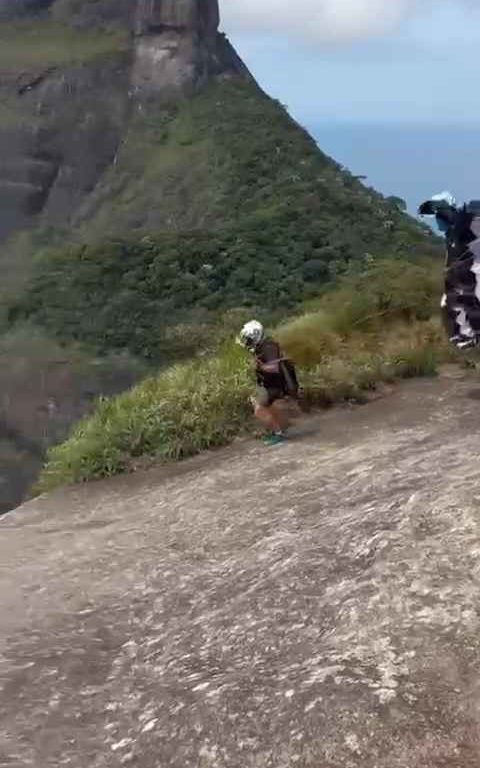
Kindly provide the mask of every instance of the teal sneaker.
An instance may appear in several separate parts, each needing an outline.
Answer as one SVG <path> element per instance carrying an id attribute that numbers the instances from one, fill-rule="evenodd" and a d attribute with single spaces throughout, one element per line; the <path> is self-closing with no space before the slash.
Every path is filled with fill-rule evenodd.
<path id="1" fill-rule="evenodd" d="M 282 434 L 275 433 L 268 435 L 264 438 L 263 442 L 265 446 L 275 446 L 280 444 L 284 442 L 285 436 Z"/>

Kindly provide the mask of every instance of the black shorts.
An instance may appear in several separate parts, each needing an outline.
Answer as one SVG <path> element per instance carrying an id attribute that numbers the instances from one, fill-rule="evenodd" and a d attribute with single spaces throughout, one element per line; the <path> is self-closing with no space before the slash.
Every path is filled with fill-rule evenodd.
<path id="1" fill-rule="evenodd" d="M 267 388 L 259 385 L 257 387 L 255 401 L 258 406 L 263 407 L 269 407 L 275 402 L 284 398 L 285 394 L 283 390 L 275 388 Z"/>

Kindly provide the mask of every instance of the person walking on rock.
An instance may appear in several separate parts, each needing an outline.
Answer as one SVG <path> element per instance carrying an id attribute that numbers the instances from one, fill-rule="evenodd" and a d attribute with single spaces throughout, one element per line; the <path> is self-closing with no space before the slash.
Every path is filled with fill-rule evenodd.
<path id="1" fill-rule="evenodd" d="M 252 320 L 243 327 L 239 337 L 239 343 L 254 355 L 254 363 L 257 383 L 256 394 L 253 400 L 256 419 L 267 429 L 267 434 L 264 439 L 264 444 L 273 446 L 282 442 L 285 436 L 285 429 L 289 425 L 285 423 L 285 414 L 282 410 L 282 402 L 287 397 L 298 398 L 299 390 L 298 382 L 294 366 L 282 354 L 279 344 L 273 339 L 266 336 L 263 325 L 256 320 Z"/>

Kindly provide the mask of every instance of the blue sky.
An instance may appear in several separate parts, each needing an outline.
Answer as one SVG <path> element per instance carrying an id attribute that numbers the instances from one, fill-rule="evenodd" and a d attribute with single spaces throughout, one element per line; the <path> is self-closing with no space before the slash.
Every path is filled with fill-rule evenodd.
<path id="1" fill-rule="evenodd" d="M 480 99 L 478 95 L 478 52 L 480 48 L 480 0 L 328 0 L 221 0 L 223 26 L 262 86 L 286 105 L 295 117 L 307 126 L 336 122 L 480 126 Z"/>

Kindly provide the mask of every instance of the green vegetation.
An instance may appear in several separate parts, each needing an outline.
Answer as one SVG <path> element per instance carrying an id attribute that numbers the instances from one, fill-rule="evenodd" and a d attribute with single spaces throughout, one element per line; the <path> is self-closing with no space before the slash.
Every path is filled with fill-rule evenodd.
<path id="1" fill-rule="evenodd" d="M 401 262 L 387 262 L 373 265 L 362 274 L 345 278 L 333 293 L 328 293 L 307 313 L 279 327 L 277 334 L 287 352 L 302 365 L 301 376 L 311 403 L 325 405 L 344 399 L 360 400 L 381 382 L 390 382 L 402 377 L 434 374 L 438 362 L 448 356 L 439 327 L 429 319 L 437 289 L 438 274 L 433 263 L 425 262 L 422 266 Z M 190 456 L 204 449 L 226 444 L 241 432 L 252 428 L 248 398 L 253 388 L 248 355 L 231 342 L 215 355 L 174 366 L 117 398 L 99 402 L 94 415 L 77 426 L 67 442 L 51 450 L 49 460 L 40 480 L 39 489 L 46 490 L 63 484 L 103 477 L 130 470 L 144 457 L 168 460 Z M 358 295 L 360 286 L 368 287 L 360 305 Z"/>
<path id="2" fill-rule="evenodd" d="M 404 199 L 397 196 L 390 196 L 386 198 L 388 202 L 392 205 L 396 207 L 401 211 L 406 212 L 408 207 L 406 202 Z"/>
<path id="3" fill-rule="evenodd" d="M 47 212 L 42 226 L 13 234 L 0 253 L 0 328 L 15 340 L 23 328 L 35 328 L 69 359 L 72 348 L 96 363 L 100 354 L 121 389 L 122 382 L 110 362 L 120 353 L 148 363 L 150 372 L 170 362 L 178 363 L 118 398 L 99 402 L 94 416 L 80 423 L 66 443 L 52 450 L 41 483 L 42 488 L 128 471 L 141 457 L 178 458 L 227 442 L 250 425 L 248 396 L 251 386 L 248 359 L 229 341 L 246 318 L 254 314 L 272 327 L 297 312 L 298 318 L 278 329 L 285 346 L 302 366 L 310 397 L 319 404 L 356 396 L 380 381 L 433 370 L 438 346 L 437 331 L 427 322 L 435 283 L 421 260 L 438 252 L 437 240 L 402 211 L 397 200 L 385 200 L 327 157 L 279 104 L 266 97 L 253 83 L 231 80 L 213 83 L 194 96 L 173 105 L 129 102 L 121 88 L 109 94 L 107 107 L 115 112 L 120 139 L 114 162 L 72 213 L 69 232 L 49 228 Z M 56 20 L 0 26 L 0 67 L 26 74 L 25 83 L 52 68 L 87 62 L 122 51 L 127 42 L 121 33 L 96 31 L 94 26 L 64 27 Z M 69 109 L 38 116 L 34 98 L 19 101 L 7 87 L 9 101 L 0 107 L 0 123 L 8 128 L 18 120 L 39 120 L 46 133 L 70 140 L 72 129 L 87 107 L 97 113 L 97 93 L 93 93 L 91 106 L 71 99 Z M 90 406 L 89 394 L 116 391 L 101 384 L 84 388 L 85 379 L 73 364 L 55 367 L 58 397 L 79 388 L 51 442 Z M 44 392 L 35 378 L 35 397 L 26 392 L 26 407 L 18 396 L 21 387 L 9 377 L 0 392 L 16 390 L 14 421 L 30 434 L 37 428 L 39 407 L 45 409 Z M 49 344 L 37 340 L 30 360 L 41 375 L 50 376 Z M 15 344 L 3 356 L 5 372 L 18 370 Z M 21 384 L 30 386 L 30 368 L 26 364 Z M 66 0 L 57 11 L 78 5 L 76 0 Z M 17 348 L 28 349 L 28 330 Z M 335 296 L 324 291 L 341 280 Z M 94 148 L 85 160 L 97 160 Z M 389 330 L 394 317 L 399 330 Z M 375 266 L 381 256 L 389 263 Z M 91 66 L 93 84 L 97 64 Z"/>
<path id="4" fill-rule="evenodd" d="M 0 23 L 0 69 L 5 73 L 28 69 L 43 68 L 88 61 L 94 58 L 124 50 L 128 47 L 128 37 L 120 32 L 108 32 L 100 30 L 83 31 L 48 20 L 34 20 Z"/>
<path id="5" fill-rule="evenodd" d="M 279 104 L 270 100 L 253 84 L 232 81 L 213 84 L 191 99 L 162 112 L 153 109 L 134 116 L 117 158 L 83 213 L 85 220 L 72 236 L 78 243 L 43 252 L 35 263 L 33 278 L 19 301 L 10 301 L 9 322 L 32 320 L 62 342 L 81 341 L 102 352 L 121 349 L 160 364 L 208 348 L 225 311 L 244 307 L 271 320 L 285 316 L 307 298 L 316 296 L 323 287 L 354 266 L 359 269 L 379 255 L 416 259 L 437 251 L 437 241 L 395 205 L 365 187 L 325 155 Z"/>
<path id="6" fill-rule="evenodd" d="M 256 229 L 267 228 L 265 239 L 268 243 L 280 224 L 289 236 L 283 248 L 289 252 L 293 234 L 309 245 L 310 258 L 324 260 L 358 257 L 368 249 L 375 253 L 381 248 L 394 252 L 426 243 L 425 232 L 389 202 L 363 185 L 319 150 L 314 140 L 293 121 L 283 107 L 263 94 L 254 84 L 237 81 L 212 83 L 192 98 L 170 107 L 153 106 L 133 115 L 115 164 L 96 193 L 86 215 L 88 223 L 83 233 L 90 241 L 124 232 L 152 232 L 160 230 L 215 230 L 228 224 L 248 230 L 247 223 Z"/>
<path id="7" fill-rule="evenodd" d="M 264 243 L 271 243 L 285 258 L 306 249 L 302 263 L 308 264 L 307 272 L 315 279 L 325 279 L 325 264 L 334 261 L 340 263 L 361 257 L 366 253 L 396 253 L 429 248 L 425 230 L 398 209 L 398 205 L 367 189 L 349 173 L 321 152 L 313 139 L 294 122 L 283 107 L 263 94 L 254 84 L 237 81 L 213 83 L 194 97 L 169 108 L 152 107 L 134 115 L 113 167 L 97 190 L 85 215 L 86 225 L 81 234 L 90 242 L 121 233 L 151 233 L 157 231 L 212 231 L 230 225 L 241 236 L 250 229 L 264 233 Z"/>
<path id="8" fill-rule="evenodd" d="M 283 345 L 299 364 L 307 367 L 314 364 L 338 350 L 339 338 L 358 338 L 373 333 L 378 336 L 395 321 L 406 323 L 428 320 L 435 314 L 441 289 L 441 271 L 438 264 L 429 260 L 423 260 L 416 263 L 407 263 L 403 260 L 392 260 L 382 259 L 372 263 L 363 271 L 345 276 L 337 287 L 327 293 L 318 300 L 305 303 L 305 314 L 279 329 Z"/>
<path id="9" fill-rule="evenodd" d="M 165 235 L 133 241 L 113 242 L 98 247 L 84 246 L 49 254 L 37 264 L 37 273 L 21 301 L 10 308 L 10 321 L 30 319 L 63 341 L 81 341 L 105 352 L 112 349 L 127 349 L 137 356 L 157 361 L 194 354 L 196 350 L 209 348 L 209 340 L 218 334 L 217 325 L 224 326 L 223 312 L 239 307 L 259 313 L 264 317 L 282 316 L 320 289 L 323 281 L 311 278 L 308 245 L 304 243 L 296 249 L 292 238 L 292 251 L 285 253 L 283 242 L 288 242 L 288 236 L 280 222 L 270 241 L 263 228 L 241 230 L 240 226 L 211 233 Z M 341 297 L 343 312 L 336 322 L 349 325 L 355 313 L 360 321 L 371 297 L 372 286 L 359 276 L 354 302 L 349 308 Z M 424 292 L 422 268 L 412 267 L 410 291 Z M 382 269 L 388 269 L 402 280 L 402 265 L 393 259 L 382 263 Z M 331 280 L 339 262 L 323 262 L 323 280 Z M 393 300 L 402 304 L 404 296 L 397 291 Z M 381 303 L 374 311 L 382 313 L 383 307 Z M 358 270 L 363 263 L 359 260 L 354 266 Z M 390 297 L 382 298 L 389 305 Z"/>
<path id="10" fill-rule="evenodd" d="M 254 230 L 259 257 L 266 261 L 274 256 L 282 264 L 305 267 L 307 279 L 322 281 L 333 270 L 332 261 L 338 266 L 367 254 L 421 252 L 435 247 L 433 238 L 426 237 L 426 231 L 398 209 L 398 205 L 367 189 L 349 173 L 320 151 L 314 140 L 292 120 L 282 105 L 265 96 L 255 84 L 239 81 L 214 82 L 195 96 L 169 109 L 154 107 L 134 116 L 113 168 L 98 189 L 86 214 L 87 224 L 82 234 L 92 243 L 109 234 L 118 237 L 119 233 L 150 233 L 161 230 L 211 233 L 228 226 L 242 240 L 250 230 Z"/>

